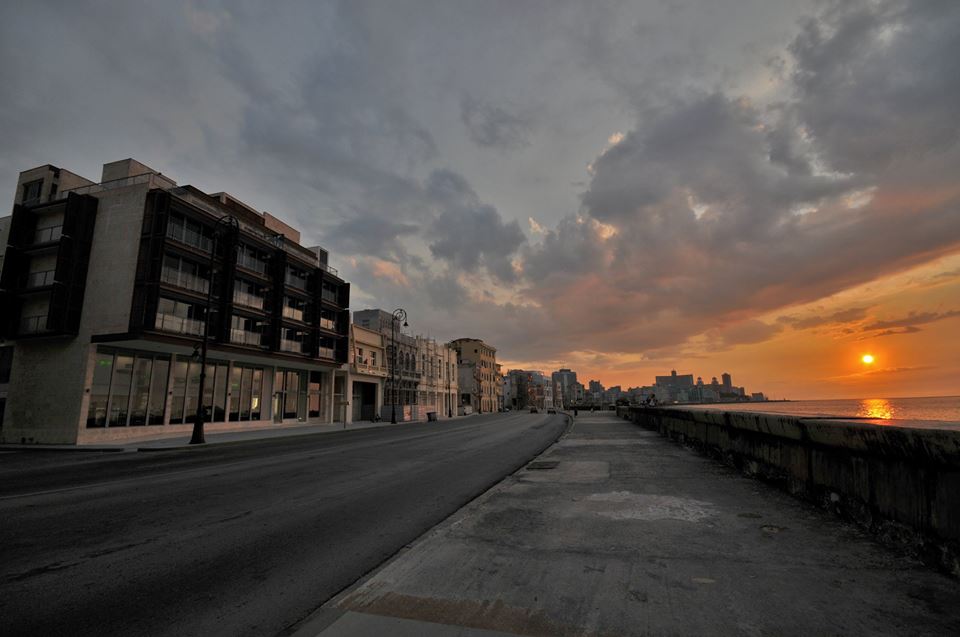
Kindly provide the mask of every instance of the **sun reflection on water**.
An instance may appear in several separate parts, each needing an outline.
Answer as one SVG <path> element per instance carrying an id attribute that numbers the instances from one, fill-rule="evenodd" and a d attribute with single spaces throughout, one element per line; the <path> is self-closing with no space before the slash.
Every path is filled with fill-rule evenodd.
<path id="1" fill-rule="evenodd" d="M 895 415 L 895 409 L 891 403 L 885 399 L 865 399 L 860 401 L 858 408 L 858 416 L 870 418 L 883 419 L 892 419 Z"/>

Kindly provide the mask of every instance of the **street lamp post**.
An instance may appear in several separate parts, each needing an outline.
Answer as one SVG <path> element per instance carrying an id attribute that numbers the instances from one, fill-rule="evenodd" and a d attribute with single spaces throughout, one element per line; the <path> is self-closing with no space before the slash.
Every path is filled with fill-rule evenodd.
<path id="1" fill-rule="evenodd" d="M 212 311 L 212 298 L 215 279 L 215 262 L 218 240 L 222 232 L 228 231 L 232 233 L 239 231 L 239 221 L 233 215 L 223 215 L 215 224 L 209 262 L 210 278 L 208 285 L 205 314 L 203 324 L 203 331 L 200 342 L 200 371 L 197 407 L 192 435 L 190 444 L 205 444 L 204 427 L 205 412 L 204 399 L 210 318 Z"/>
<path id="2" fill-rule="evenodd" d="M 397 331 L 399 323 L 403 321 L 403 327 L 407 327 L 408 323 L 406 322 L 407 314 L 404 309 L 399 308 L 393 311 L 391 324 L 392 330 L 392 367 L 391 382 L 393 391 L 391 415 L 391 423 L 396 425 L 397 421 L 396 413 L 397 389 Z"/>
<path id="3" fill-rule="evenodd" d="M 451 372 L 449 358 L 449 349 L 447 352 L 445 364 L 447 376 L 447 389 L 448 413 L 448 418 L 452 418 L 452 410 L 453 398 L 451 394 Z"/>

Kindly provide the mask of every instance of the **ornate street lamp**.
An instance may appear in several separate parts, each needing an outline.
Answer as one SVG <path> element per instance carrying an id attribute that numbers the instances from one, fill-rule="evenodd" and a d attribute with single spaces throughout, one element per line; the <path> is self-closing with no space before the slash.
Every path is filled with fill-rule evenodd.
<path id="1" fill-rule="evenodd" d="M 451 394 L 451 372 L 449 358 L 450 350 L 447 348 L 445 364 L 447 376 L 447 390 L 448 412 L 448 418 L 452 418 L 453 414 L 452 413 L 453 396 Z"/>
<path id="2" fill-rule="evenodd" d="M 397 421 L 396 415 L 397 387 L 397 332 L 398 326 L 402 321 L 403 327 L 408 327 L 406 310 L 399 308 L 393 311 L 391 324 L 392 330 L 392 350 L 391 383 L 393 391 L 391 415 L 391 423 L 396 425 Z"/>
<path id="3" fill-rule="evenodd" d="M 212 310 L 212 298 L 215 279 L 215 260 L 218 242 L 221 234 L 229 232 L 231 234 L 239 232 L 239 221 L 233 215 L 223 215 L 215 224 L 209 262 L 210 278 L 207 291 L 206 308 L 203 325 L 203 331 L 200 341 L 200 371 L 197 408 L 190 444 L 205 444 L 204 429 L 205 412 L 204 398 L 210 317 Z"/>

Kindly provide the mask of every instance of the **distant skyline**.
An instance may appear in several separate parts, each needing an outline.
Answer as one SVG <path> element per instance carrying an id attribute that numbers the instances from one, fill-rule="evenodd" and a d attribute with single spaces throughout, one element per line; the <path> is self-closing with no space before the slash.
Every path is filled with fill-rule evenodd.
<path id="1" fill-rule="evenodd" d="M 279 6 L 227 1 L 61 3 L 41 1 L 0 5 L 0 129 L 0 198 L 11 204 L 18 171 L 49 162 L 97 180 L 102 163 L 130 156 L 198 189 L 225 191 L 302 229 L 305 245 L 322 244 L 352 289 L 352 309 L 405 307 L 413 330 L 443 340 L 472 335 L 494 345 L 505 368 L 570 369 L 608 385 L 641 385 L 672 369 L 712 375 L 730 371 L 737 383 L 775 397 L 802 398 L 952 395 L 960 392 L 960 165 L 960 3 L 940 0 L 715 0 L 465 2 L 286 2 Z"/>

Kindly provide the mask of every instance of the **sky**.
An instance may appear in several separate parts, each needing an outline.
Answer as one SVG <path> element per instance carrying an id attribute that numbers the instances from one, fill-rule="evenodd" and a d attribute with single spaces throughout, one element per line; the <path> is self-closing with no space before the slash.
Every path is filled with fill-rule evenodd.
<path id="1" fill-rule="evenodd" d="M 0 196 L 12 201 L 18 172 L 47 162 L 97 180 L 102 163 L 131 156 L 178 181 L 210 192 L 225 191 L 300 228 L 306 245 L 322 244 L 352 290 L 351 308 L 406 308 L 411 331 L 441 339 L 480 337 L 495 347 L 505 368 L 552 370 L 566 366 L 608 385 L 641 386 L 672 369 L 709 378 L 729 371 L 735 383 L 777 398 L 887 397 L 960 394 L 960 46 L 960 4 L 954 0 L 790 0 L 510 1 L 52 2 L 0 4 Z"/>

